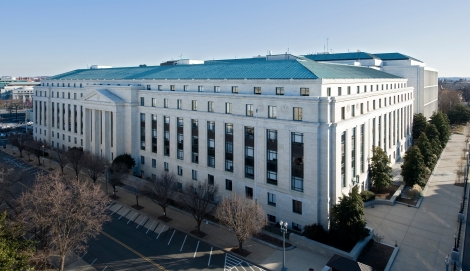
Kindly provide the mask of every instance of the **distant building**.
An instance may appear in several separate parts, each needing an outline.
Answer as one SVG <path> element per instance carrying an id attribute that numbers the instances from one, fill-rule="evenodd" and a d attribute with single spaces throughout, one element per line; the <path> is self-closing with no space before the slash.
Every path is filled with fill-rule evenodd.
<path id="1" fill-rule="evenodd" d="M 75 70 L 51 77 L 34 88 L 34 137 L 54 147 L 67 148 L 78 146 L 112 160 L 118 155 L 129 152 L 138 162 L 133 171 L 144 178 L 152 179 L 165 171 L 174 172 L 181 180 L 180 187 L 188 183 L 195 185 L 202 182 L 219 186 L 220 197 L 215 200 L 237 193 L 257 201 L 266 210 L 268 222 L 288 221 L 292 229 L 301 230 L 303 226 L 314 223 L 328 224 L 330 208 L 355 185 L 363 189 L 368 189 L 368 168 L 373 146 L 380 146 L 386 151 L 393 163 L 402 156 L 409 146 L 413 111 L 414 88 L 408 85 L 409 79 L 367 67 L 316 62 L 307 58 L 288 55 L 275 55 L 262 58 L 208 61 L 200 62 L 188 61 L 169 65 Z"/>

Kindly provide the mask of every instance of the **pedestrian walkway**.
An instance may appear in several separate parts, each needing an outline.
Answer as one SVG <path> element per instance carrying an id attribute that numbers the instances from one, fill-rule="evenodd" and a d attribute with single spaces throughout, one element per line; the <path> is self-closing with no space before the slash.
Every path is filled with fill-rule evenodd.
<path id="1" fill-rule="evenodd" d="M 245 259 L 269 270 L 278 271 L 282 269 L 282 251 L 256 241 L 251 238 L 243 243 L 243 248 L 251 252 Z M 328 263 L 329 258 L 306 251 L 295 247 L 294 249 L 286 251 L 286 266 L 289 270 L 308 271 L 310 267 L 316 270 L 321 270 Z M 200 230 L 208 234 L 203 239 L 204 241 L 222 249 L 229 251 L 238 244 L 235 234 L 225 227 L 204 221 Z M 185 233 L 193 231 L 196 227 L 196 220 L 189 214 L 170 206 L 167 210 L 167 216 L 173 220 L 167 223 L 161 222 L 161 223 Z M 145 208 L 137 211 L 150 219 L 155 220 L 164 214 L 161 207 L 145 198 L 139 198 L 139 205 Z M 134 195 L 123 189 L 118 188 L 117 194 L 120 199 L 114 200 L 117 204 L 121 205 L 127 209 L 133 209 L 129 206 L 136 205 L 136 200 Z M 83 270 L 86 268 L 83 261 L 77 261 L 76 263 L 66 267 L 66 270 L 74 271 Z M 46 166 L 41 168 L 60 170 L 60 166 L 46 158 L 45 163 Z M 68 168 L 64 168 L 64 173 L 70 176 L 75 176 L 74 172 Z M 9 144 L 4 151 L 10 154 L 14 152 Z M 106 192 L 106 184 L 102 182 L 98 183 Z M 112 187 L 108 185 L 108 190 L 111 195 Z M 33 161 L 30 165 L 36 165 L 38 161 Z M 86 175 L 81 175 L 81 178 L 87 179 Z M 25 166 L 25 171 L 32 170 Z M 129 175 L 131 179 L 136 177 Z"/>
<path id="2" fill-rule="evenodd" d="M 413 270 L 428 270 L 439 271 L 446 270 L 445 261 L 446 257 L 452 250 L 454 243 L 454 236 L 458 226 L 457 219 L 463 188 L 454 184 L 457 179 L 457 172 L 465 144 L 466 137 L 465 133 L 452 135 L 428 183 L 428 187 L 424 192 L 424 198 L 419 208 L 409 207 L 398 204 L 393 206 L 383 205 L 375 205 L 375 209 L 370 207 L 365 209 L 365 216 L 368 226 L 373 228 L 377 234 L 384 237 L 384 242 L 399 247 L 399 251 L 392 266 L 391 271 Z M 395 164 L 394 168 L 400 166 Z"/>

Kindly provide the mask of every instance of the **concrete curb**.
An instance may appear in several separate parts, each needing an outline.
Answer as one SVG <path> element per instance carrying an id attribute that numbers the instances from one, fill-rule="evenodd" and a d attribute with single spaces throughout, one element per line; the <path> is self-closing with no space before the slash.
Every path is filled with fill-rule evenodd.
<path id="1" fill-rule="evenodd" d="M 388 271 L 390 270 L 397 255 L 399 248 L 395 246 L 390 245 L 385 243 L 381 243 L 381 244 L 389 246 L 394 248 L 394 251 L 393 251 L 385 268 L 384 271 Z"/>

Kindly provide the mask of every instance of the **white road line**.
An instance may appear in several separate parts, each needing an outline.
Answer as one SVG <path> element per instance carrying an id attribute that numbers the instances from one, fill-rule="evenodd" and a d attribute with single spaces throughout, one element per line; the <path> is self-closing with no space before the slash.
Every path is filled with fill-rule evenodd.
<path id="1" fill-rule="evenodd" d="M 97 259 L 96 257 L 94 261 L 93 259 L 93 262 L 89 265 L 92 266 Z"/>
<path id="2" fill-rule="evenodd" d="M 123 206 L 121 204 L 116 210 L 111 213 L 111 215 L 112 215 L 120 210 Z"/>
<path id="3" fill-rule="evenodd" d="M 187 234 L 184 239 L 183 243 L 181 247 L 180 252 L 182 251 L 183 247 L 187 237 Z"/>
<path id="4" fill-rule="evenodd" d="M 83 258 L 87 253 L 86 251 L 85 254 L 80 257 Z"/>
<path id="5" fill-rule="evenodd" d="M 161 233 L 165 227 L 165 226 L 164 224 L 158 235 L 156 238 L 157 239 L 158 239 Z"/>
<path id="6" fill-rule="evenodd" d="M 147 235 L 148 232 L 152 227 L 155 222 L 154 220 L 146 232 Z"/>
<path id="7" fill-rule="evenodd" d="M 131 211 L 130 209 L 126 211 L 119 217 L 118 221 L 119 220 L 125 215 L 127 215 L 127 213 Z"/>
<path id="8" fill-rule="evenodd" d="M 146 218 L 148 217 L 144 216 L 141 221 L 137 226 L 136 229 L 140 226 L 141 226 L 142 223 L 145 219 Z"/>
<path id="9" fill-rule="evenodd" d="M 106 209 L 108 209 L 116 203 L 113 202 L 107 206 Z"/>
<path id="10" fill-rule="evenodd" d="M 126 223 L 129 224 L 131 220 L 133 220 L 134 217 L 140 213 L 138 213 L 136 212 L 131 219 L 128 219 L 130 220 Z"/>
<path id="11" fill-rule="evenodd" d="M 193 258 L 195 258 L 198 248 L 200 241 L 198 241 L 197 245 Z"/>
<path id="12" fill-rule="evenodd" d="M 211 247 L 210 256 L 208 262 L 208 267 L 210 264 L 211 258 L 213 247 Z"/>
<path id="13" fill-rule="evenodd" d="M 101 271 L 104 271 L 107 267 L 106 265 L 105 268 Z"/>
<path id="14" fill-rule="evenodd" d="M 167 245 L 169 245 L 173 237 L 175 232 L 177 231 L 175 230 L 174 230 L 170 239 Z"/>

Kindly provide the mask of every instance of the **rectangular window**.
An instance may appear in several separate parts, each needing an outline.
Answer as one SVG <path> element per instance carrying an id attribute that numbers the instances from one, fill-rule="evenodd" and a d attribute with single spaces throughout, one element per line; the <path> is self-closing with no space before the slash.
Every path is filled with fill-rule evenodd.
<path id="1" fill-rule="evenodd" d="M 276 107 L 274 106 L 268 106 L 268 118 L 276 119 L 277 116 L 276 111 Z"/>
<path id="2" fill-rule="evenodd" d="M 351 93 L 351 88 L 349 85 L 347 88 L 347 94 L 350 95 Z"/>
<path id="3" fill-rule="evenodd" d="M 250 116 L 252 117 L 254 115 L 253 106 L 252 104 L 247 104 L 246 107 L 246 116 Z"/>
<path id="4" fill-rule="evenodd" d="M 296 191 L 303 192 L 304 188 L 303 185 L 304 171 L 304 167 L 303 160 L 304 152 L 303 133 L 296 133 L 292 132 L 291 135 L 291 142 L 292 140 L 291 149 L 291 156 L 292 154 L 291 163 L 291 173 L 292 177 L 291 182 L 291 189 Z"/>
<path id="5" fill-rule="evenodd" d="M 254 179 L 254 127 L 251 127 L 245 126 L 245 177 L 247 178 Z"/>
<path id="6" fill-rule="evenodd" d="M 364 105 L 362 102 L 360 105 L 360 114 L 364 114 Z"/>
<path id="7" fill-rule="evenodd" d="M 298 214 L 302 214 L 302 203 L 301 201 L 293 200 L 292 199 L 293 212 Z"/>
<path id="8" fill-rule="evenodd" d="M 158 85 L 157 89 L 159 90 L 157 91 L 162 91 L 162 85 Z"/>
<path id="9" fill-rule="evenodd" d="M 267 213 L 268 222 L 271 223 L 276 223 L 276 216 L 268 214 Z"/>
<path id="10" fill-rule="evenodd" d="M 152 168 L 156 168 L 156 159 L 152 159 Z"/>
<path id="11" fill-rule="evenodd" d="M 300 107 L 294 107 L 293 110 L 293 120 L 296 121 L 302 121 L 303 119 L 302 108 Z"/>
<path id="12" fill-rule="evenodd" d="M 210 174 L 208 174 L 208 179 L 207 177 L 208 185 L 214 185 L 214 176 Z"/>
<path id="13" fill-rule="evenodd" d="M 351 116 L 354 117 L 355 117 L 355 105 L 351 105 Z"/>
<path id="14" fill-rule="evenodd" d="M 296 231 L 302 231 L 302 226 L 300 224 L 293 222 L 290 224 L 292 225 L 292 229 Z"/>
<path id="15" fill-rule="evenodd" d="M 170 85 L 170 91 L 175 91 L 175 85 Z"/>
<path id="16" fill-rule="evenodd" d="M 284 87 L 276 87 L 276 95 L 284 95 Z"/>
<path id="17" fill-rule="evenodd" d="M 145 163 L 145 157 L 143 156 L 141 156 L 140 161 L 141 159 L 141 164 L 144 165 Z"/>
<path id="18" fill-rule="evenodd" d="M 198 86 L 198 92 L 203 92 L 203 86 Z"/>
<path id="19" fill-rule="evenodd" d="M 275 206 L 276 206 L 276 195 L 272 193 L 269 193 L 268 191 L 267 195 L 268 201 L 268 205 Z"/>
<path id="20" fill-rule="evenodd" d="M 208 101 L 208 112 L 214 112 L 213 103 L 213 101 Z"/>
<path id="21" fill-rule="evenodd" d="M 152 98 L 151 100 L 152 104 L 152 107 L 156 107 L 157 103 L 157 99 L 156 98 Z"/>
<path id="22" fill-rule="evenodd" d="M 197 100 L 192 100 L 192 109 L 193 111 L 197 111 Z"/>
<path id="23" fill-rule="evenodd" d="M 300 96 L 309 96 L 309 88 L 300 88 Z"/>
<path id="24" fill-rule="evenodd" d="M 254 94 L 259 94 L 257 95 L 261 94 L 261 87 L 254 87 Z"/>
<path id="25" fill-rule="evenodd" d="M 188 91 L 188 85 L 184 85 L 183 87 L 183 91 L 186 92 Z"/>
<path id="26" fill-rule="evenodd" d="M 338 96 L 341 96 L 342 94 L 342 88 L 340 87 L 338 87 Z"/>
<path id="27" fill-rule="evenodd" d="M 341 135 L 341 177 L 342 187 L 346 187 L 345 167 L 346 161 L 346 132 L 343 132 Z"/>
<path id="28" fill-rule="evenodd" d="M 214 86 L 214 93 L 219 93 L 220 91 L 220 86 Z"/>
<path id="29" fill-rule="evenodd" d="M 357 92 L 359 95 L 360 91 L 360 86 L 357 86 Z"/>
<path id="30" fill-rule="evenodd" d="M 253 199 L 253 188 L 251 187 L 245 186 L 245 192 L 246 198 L 251 199 Z"/>
<path id="31" fill-rule="evenodd" d="M 331 89 L 329 86 L 327 89 L 327 96 L 331 96 Z"/>
<path id="32" fill-rule="evenodd" d="M 145 114 L 141 113 L 140 116 L 140 136 L 141 146 L 141 150 L 145 150 L 146 144 L 145 134 L 146 130 L 145 119 Z"/>
<path id="33" fill-rule="evenodd" d="M 225 182 L 225 186 L 226 190 L 231 191 L 232 191 L 232 180 L 226 179 Z"/>
<path id="34" fill-rule="evenodd" d="M 234 93 L 238 94 L 238 86 L 232 86 L 232 93 Z"/>
<path id="35" fill-rule="evenodd" d="M 164 108 L 168 108 L 168 99 L 165 98 L 164 101 Z"/>
<path id="36" fill-rule="evenodd" d="M 145 105 L 144 101 L 144 97 L 140 97 L 140 105 L 143 106 Z"/>
<path id="37" fill-rule="evenodd" d="M 151 90 L 151 85 L 146 85 L 146 90 Z"/>
<path id="38" fill-rule="evenodd" d="M 164 169 L 165 171 L 169 171 L 169 164 L 166 162 L 164 162 Z"/>
<path id="39" fill-rule="evenodd" d="M 226 114 L 232 114 L 232 103 L 226 103 Z"/>
<path id="40" fill-rule="evenodd" d="M 228 124 L 227 122 L 226 127 L 226 131 L 225 129 L 226 134 L 231 135 L 233 135 L 233 124 Z"/>
<path id="41" fill-rule="evenodd" d="M 345 107 L 341 107 L 341 120 L 345 120 L 346 116 L 345 115 Z"/>
<path id="42" fill-rule="evenodd" d="M 183 100 L 179 99 L 177 101 L 177 109 L 182 109 L 182 101 Z"/>
<path id="43" fill-rule="evenodd" d="M 183 170 L 181 166 L 177 166 L 177 174 L 180 176 L 184 175 L 183 174 Z"/>

